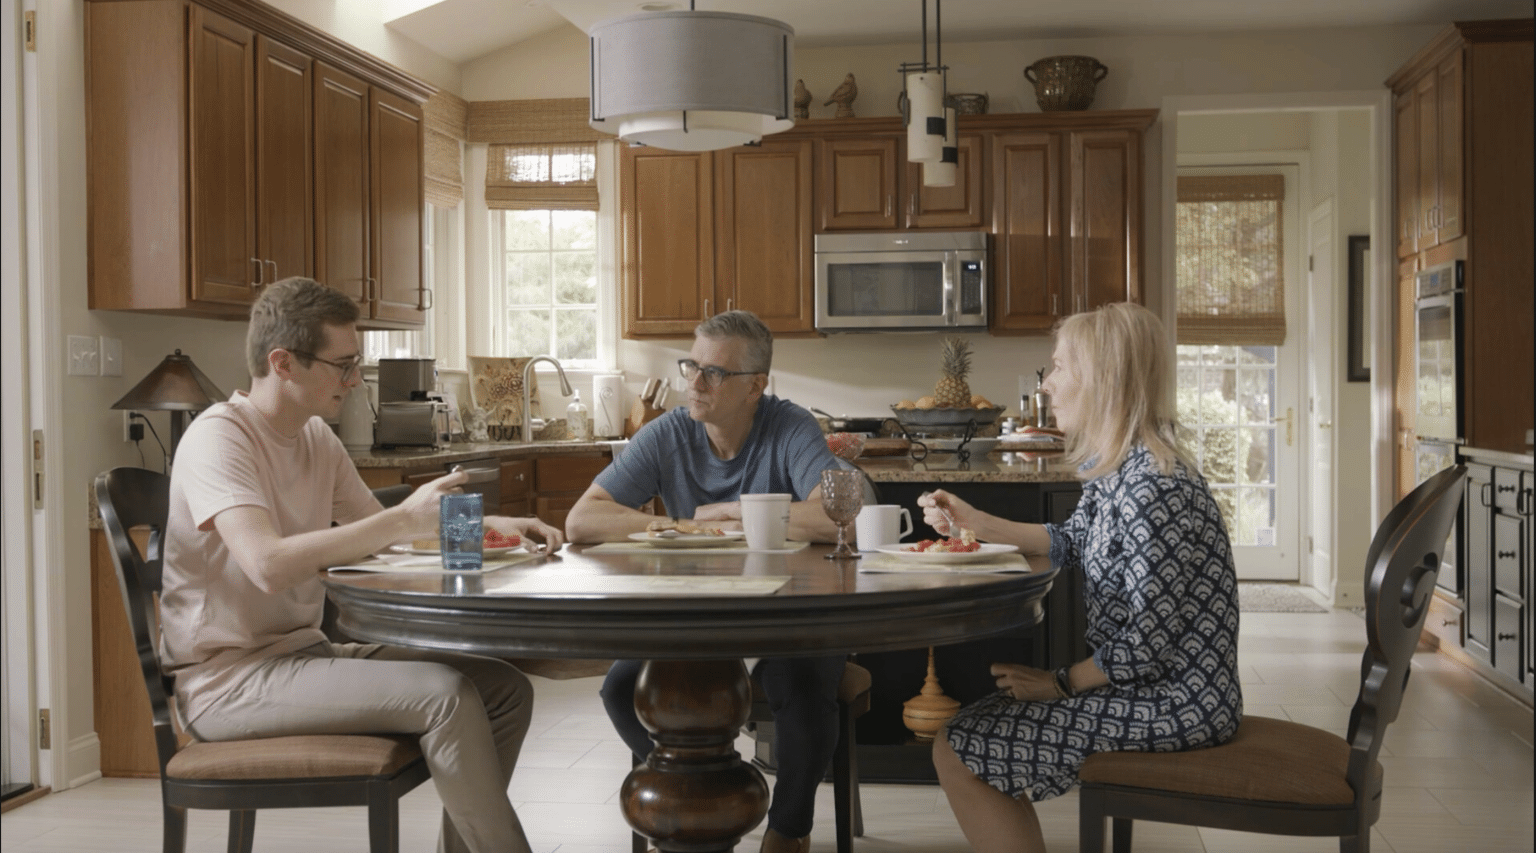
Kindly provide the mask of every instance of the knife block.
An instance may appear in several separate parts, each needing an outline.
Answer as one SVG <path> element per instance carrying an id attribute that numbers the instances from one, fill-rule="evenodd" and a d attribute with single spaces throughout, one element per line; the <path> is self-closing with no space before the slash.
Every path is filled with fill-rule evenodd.
<path id="1" fill-rule="evenodd" d="M 631 438 L 642 427 L 647 423 L 664 414 L 664 410 L 654 406 L 645 400 L 635 399 L 625 424 L 625 438 Z"/>

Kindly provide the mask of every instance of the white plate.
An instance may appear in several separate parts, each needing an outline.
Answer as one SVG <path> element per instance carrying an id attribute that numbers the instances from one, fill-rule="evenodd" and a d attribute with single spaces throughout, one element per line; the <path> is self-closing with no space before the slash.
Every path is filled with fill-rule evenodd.
<path id="1" fill-rule="evenodd" d="M 698 534 L 681 534 L 674 536 L 654 537 L 643 531 L 630 534 L 628 539 L 666 548 L 684 548 L 713 547 L 737 544 L 744 539 L 745 534 L 741 531 L 724 531 L 721 535 Z"/>
<path id="2" fill-rule="evenodd" d="M 422 548 L 395 546 L 392 550 L 398 553 L 425 556 L 441 556 L 441 551 L 437 548 Z M 498 556 L 517 550 L 521 550 L 521 546 L 509 546 L 505 547 L 483 547 L 482 555 L 487 558 Z"/>
<path id="3" fill-rule="evenodd" d="M 917 552 L 909 550 L 914 544 L 903 544 L 879 546 L 873 550 L 881 553 L 912 561 L 940 564 L 960 564 L 981 561 L 1005 554 L 1016 553 L 1019 549 L 1016 545 L 985 543 L 981 543 L 978 550 L 969 552 Z"/>

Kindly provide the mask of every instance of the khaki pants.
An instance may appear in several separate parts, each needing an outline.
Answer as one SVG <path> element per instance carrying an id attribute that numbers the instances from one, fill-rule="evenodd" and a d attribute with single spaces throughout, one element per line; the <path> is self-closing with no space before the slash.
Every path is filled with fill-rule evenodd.
<path id="1" fill-rule="evenodd" d="M 505 661 L 463 654 L 374 645 L 324 643 L 259 663 L 236 688 L 214 700 L 187 728 L 199 740 L 216 741 L 308 734 L 416 734 L 445 809 L 439 847 L 445 853 L 528 853 L 529 845 L 506 792 L 532 715 L 532 686 L 524 675 Z"/>

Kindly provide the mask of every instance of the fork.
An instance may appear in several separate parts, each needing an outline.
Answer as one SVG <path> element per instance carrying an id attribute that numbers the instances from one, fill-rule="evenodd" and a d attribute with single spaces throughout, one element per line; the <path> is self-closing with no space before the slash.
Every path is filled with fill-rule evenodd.
<path id="1" fill-rule="evenodd" d="M 942 515 L 947 525 L 947 530 L 942 534 L 946 536 L 953 536 L 957 530 L 957 526 L 952 515 L 947 508 L 935 501 L 934 508 L 938 510 Z M 926 491 L 919 495 L 919 499 L 926 497 L 932 497 L 934 493 L 931 491 Z"/>

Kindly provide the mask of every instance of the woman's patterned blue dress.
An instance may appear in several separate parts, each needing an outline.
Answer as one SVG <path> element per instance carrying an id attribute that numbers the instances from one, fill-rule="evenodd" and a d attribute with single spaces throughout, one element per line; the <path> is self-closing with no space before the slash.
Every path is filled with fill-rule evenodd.
<path id="1" fill-rule="evenodd" d="M 1179 751 L 1219 744 L 1234 735 L 1241 717 L 1241 695 L 1237 667 L 1238 610 L 1235 571 L 1223 518 L 1204 480 L 1181 463 L 1165 476 L 1144 446 L 1135 448 L 1116 472 L 1086 482 L 1078 509 L 1064 525 L 1049 525 L 1052 563 L 1065 572 L 1083 571 L 1088 625 L 1087 644 L 1110 684 L 1065 700 L 1021 701 L 1002 690 L 961 709 L 947 726 L 948 742 L 972 772 L 1006 794 L 1040 800 L 1064 794 L 1076 784 L 1079 767 L 1089 754 L 1106 751 Z"/>

